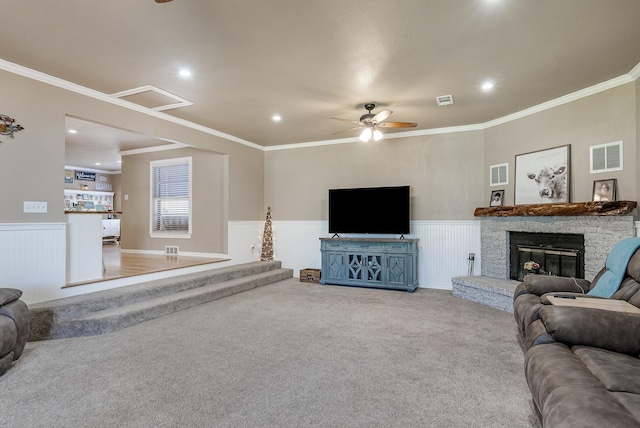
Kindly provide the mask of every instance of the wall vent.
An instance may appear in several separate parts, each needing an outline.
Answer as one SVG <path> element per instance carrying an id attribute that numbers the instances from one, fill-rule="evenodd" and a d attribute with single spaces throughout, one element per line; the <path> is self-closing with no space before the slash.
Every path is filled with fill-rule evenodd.
<path id="1" fill-rule="evenodd" d="M 508 166 L 507 162 L 502 164 L 490 165 L 490 186 L 503 185 L 508 184 Z"/>
<path id="2" fill-rule="evenodd" d="M 451 105 L 454 103 L 452 95 L 444 95 L 442 96 L 438 96 L 436 97 L 437 105 L 440 106 L 444 106 Z"/>
<path id="3" fill-rule="evenodd" d="M 179 247 L 177 246 L 165 246 L 165 255 L 173 256 L 177 256 L 179 251 Z"/>
<path id="4" fill-rule="evenodd" d="M 623 170 L 623 141 L 618 141 L 616 142 L 591 146 L 591 152 L 590 173 L 596 173 L 618 171 Z"/>

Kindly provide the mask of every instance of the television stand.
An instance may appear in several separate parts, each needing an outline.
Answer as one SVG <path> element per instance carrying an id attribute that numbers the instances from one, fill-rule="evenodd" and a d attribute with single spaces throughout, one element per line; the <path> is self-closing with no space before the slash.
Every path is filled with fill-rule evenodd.
<path id="1" fill-rule="evenodd" d="M 417 239 L 365 238 L 334 238 L 321 238 L 322 267 L 321 284 L 342 285 L 403 290 L 413 292 L 417 287 Z"/>

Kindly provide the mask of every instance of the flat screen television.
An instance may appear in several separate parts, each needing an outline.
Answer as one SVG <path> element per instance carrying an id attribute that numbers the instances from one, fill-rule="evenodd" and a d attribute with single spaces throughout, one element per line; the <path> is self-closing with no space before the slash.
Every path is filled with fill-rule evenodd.
<path id="1" fill-rule="evenodd" d="M 344 233 L 377 234 L 410 234 L 410 186 L 400 186 L 396 187 L 355 188 L 347 189 L 329 189 L 329 233 L 337 234 Z"/>

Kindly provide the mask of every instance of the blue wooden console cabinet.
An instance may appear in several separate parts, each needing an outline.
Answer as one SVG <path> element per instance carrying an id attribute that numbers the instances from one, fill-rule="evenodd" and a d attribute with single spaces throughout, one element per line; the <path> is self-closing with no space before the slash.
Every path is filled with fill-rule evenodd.
<path id="1" fill-rule="evenodd" d="M 417 240 L 413 239 L 340 238 L 320 238 L 321 242 L 322 264 L 321 284 L 356 286 L 405 290 L 413 293 L 417 287 Z"/>

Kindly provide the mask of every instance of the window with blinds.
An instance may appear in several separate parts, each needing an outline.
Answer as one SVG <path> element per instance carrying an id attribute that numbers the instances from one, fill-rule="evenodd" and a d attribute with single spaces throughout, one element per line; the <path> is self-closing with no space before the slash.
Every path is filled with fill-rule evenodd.
<path id="1" fill-rule="evenodd" d="M 151 174 L 151 237 L 177 236 L 188 237 L 191 233 L 191 175 L 192 157 L 153 161 L 150 163 Z"/>

